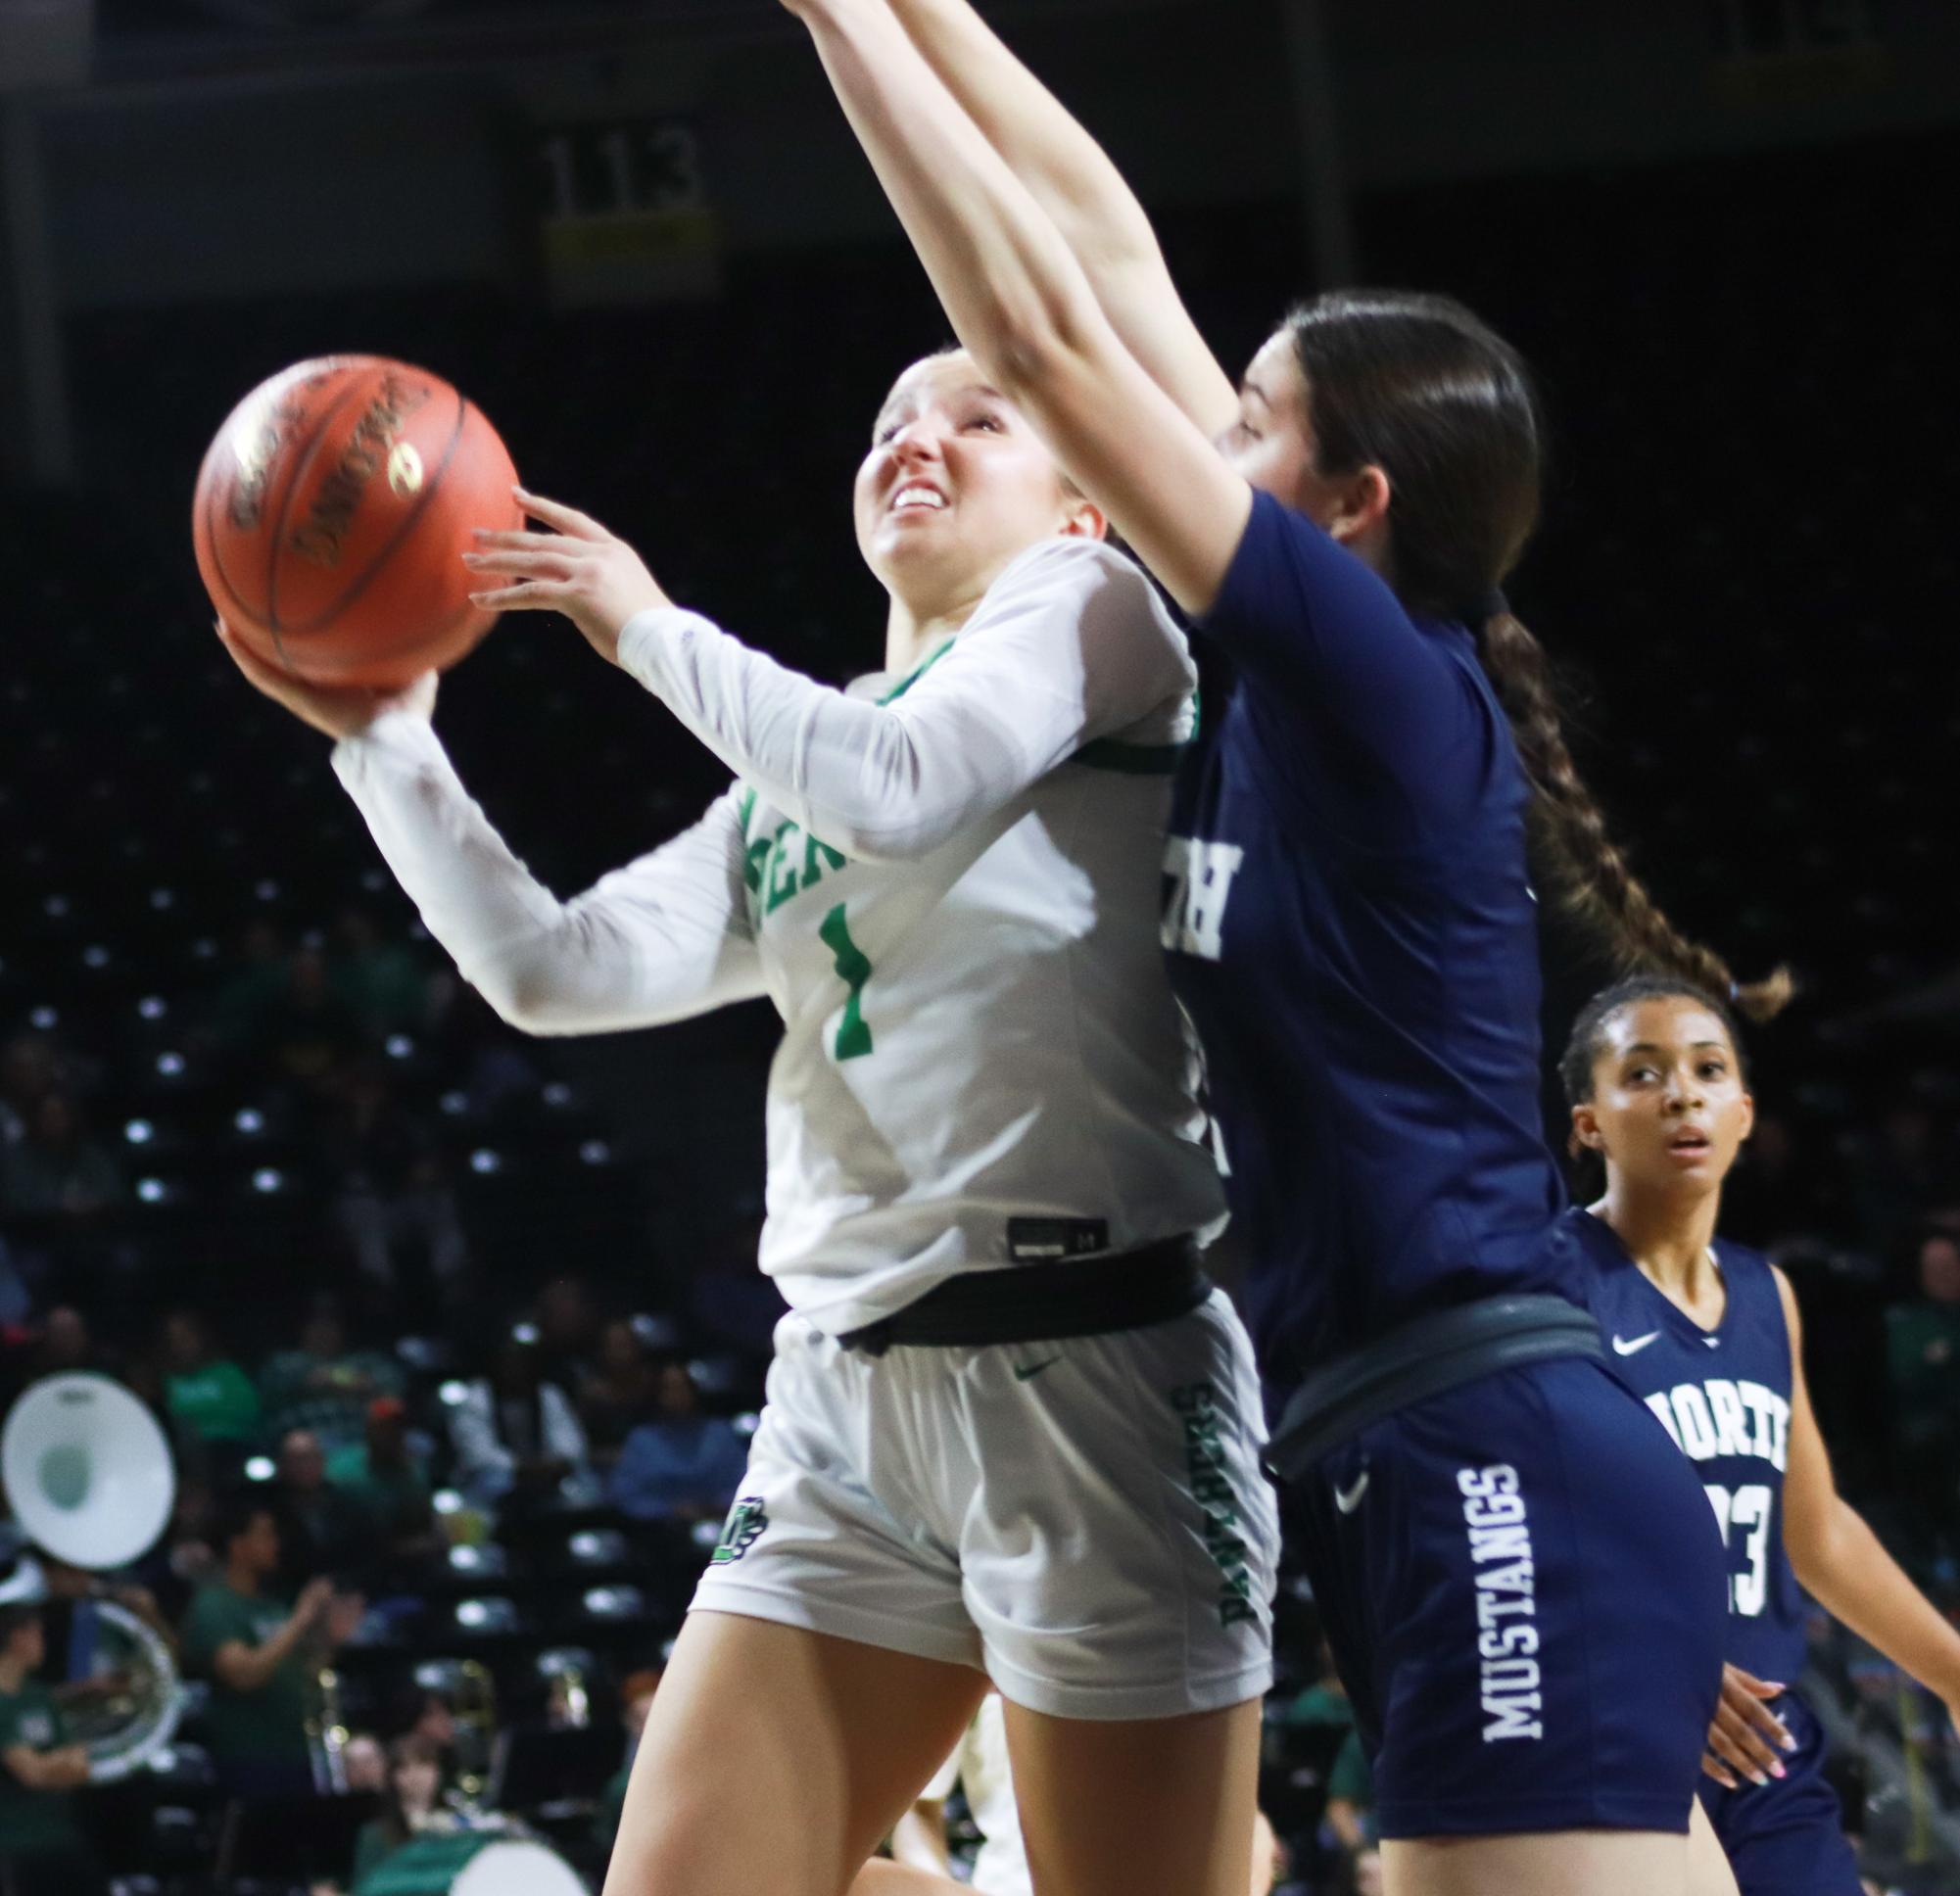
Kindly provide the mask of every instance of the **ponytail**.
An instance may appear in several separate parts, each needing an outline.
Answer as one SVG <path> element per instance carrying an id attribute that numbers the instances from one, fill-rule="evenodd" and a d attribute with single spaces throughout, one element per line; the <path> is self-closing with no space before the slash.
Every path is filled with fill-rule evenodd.
<path id="1" fill-rule="evenodd" d="M 1755 1020 L 1772 1019 L 1790 1000 L 1793 982 L 1782 968 L 1762 981 L 1740 984 L 1719 955 L 1680 934 L 1658 908 L 1608 835 L 1601 810 L 1580 778 L 1566 744 L 1545 653 L 1498 590 L 1515 565 L 1538 521 L 1544 434 L 1533 377 L 1515 351 L 1463 307 L 1447 298 L 1398 291 L 1348 290 L 1329 293 L 1294 310 L 1287 321 L 1307 393 L 1315 466 L 1331 476 L 1376 465 L 1390 482 L 1390 576 L 1398 596 L 1411 613 L 1467 621 L 1479 633 L 1482 660 L 1503 704 L 1533 789 L 1532 825 L 1538 856 L 1563 906 L 1624 973 L 1656 972 L 1687 980 Z"/>
<path id="2" fill-rule="evenodd" d="M 1649 971 L 1672 974 L 1726 1002 L 1752 1021 L 1766 1022 L 1788 1006 L 1795 987 L 1789 970 L 1781 966 L 1759 981 L 1741 982 L 1717 952 L 1687 937 L 1668 921 L 1608 833 L 1603 813 L 1579 775 L 1563 734 L 1554 683 L 1544 648 L 1508 608 L 1483 621 L 1479 654 L 1508 718 L 1534 794 L 1531 814 L 1535 844 L 1563 907 L 1623 972 Z"/>

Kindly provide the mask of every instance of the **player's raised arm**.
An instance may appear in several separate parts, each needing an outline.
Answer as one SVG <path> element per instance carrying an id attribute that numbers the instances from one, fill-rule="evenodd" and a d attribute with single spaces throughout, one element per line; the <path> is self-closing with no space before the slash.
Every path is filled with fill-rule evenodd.
<path id="1" fill-rule="evenodd" d="M 1209 439 L 1234 424 L 1239 415 L 1238 391 L 1201 335 L 1177 293 L 1151 223 L 1136 196 L 1093 137 L 982 20 L 969 0 L 890 0 L 892 10 L 929 65 L 1054 222 L 1086 274 L 1100 306 L 1130 354 Z"/>
<path id="2" fill-rule="evenodd" d="M 921 55 L 884 0 L 785 0 L 810 29 L 837 96 L 926 268 L 956 332 L 999 391 L 1028 413 L 1073 475 L 1187 612 L 1201 613 L 1212 605 L 1243 533 L 1253 491 L 1220 457 L 1207 436 L 1127 351 L 1099 304 L 1090 280 L 1055 224 Z"/>
<path id="3" fill-rule="evenodd" d="M 765 989 L 745 907 L 745 861 L 739 789 L 723 795 L 697 826 L 565 903 L 541 883 L 509 848 L 462 784 L 428 720 L 436 697 L 433 673 L 400 694 L 307 685 L 268 664 L 219 627 L 227 649 L 250 684 L 336 742 L 332 763 L 398 880 L 464 978 L 512 1025 L 537 1034 L 589 1032 L 659 1024 L 761 994 Z"/>
<path id="4" fill-rule="evenodd" d="M 927 854 L 1005 806 L 1083 747 L 1186 699 L 1196 682 L 1182 636 L 1138 569 L 1088 532 L 1028 548 L 987 590 L 956 650 L 892 704 L 868 702 L 803 677 L 667 599 L 634 551 L 588 515 L 538 496 L 525 496 L 528 510 L 554 533 L 484 535 L 472 569 L 510 584 L 473 596 L 500 609 L 551 609 L 571 617 L 595 647 L 652 690 L 729 768 L 813 834 L 857 860 L 898 861 Z"/>

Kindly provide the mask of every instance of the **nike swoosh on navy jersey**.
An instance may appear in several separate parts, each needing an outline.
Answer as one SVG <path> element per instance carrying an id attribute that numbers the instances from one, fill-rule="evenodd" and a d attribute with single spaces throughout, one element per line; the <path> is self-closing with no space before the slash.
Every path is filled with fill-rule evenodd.
<path id="1" fill-rule="evenodd" d="M 1612 1347 L 1617 1354 L 1624 1356 L 1636 1353 L 1657 1339 L 1660 1333 L 1656 1329 L 1631 1341 L 1625 1340 L 1616 1335 L 1612 1339 Z"/>

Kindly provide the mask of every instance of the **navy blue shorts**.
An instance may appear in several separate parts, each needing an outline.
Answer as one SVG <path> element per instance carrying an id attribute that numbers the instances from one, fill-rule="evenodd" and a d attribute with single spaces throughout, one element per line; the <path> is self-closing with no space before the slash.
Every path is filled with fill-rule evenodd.
<path id="1" fill-rule="evenodd" d="M 1827 1746 L 1815 1717 L 1794 1694 L 1787 1694 L 1771 1706 L 1796 1739 L 1796 1750 L 1782 1757 L 1787 1776 L 1760 1787 L 1745 1781 L 1733 1791 L 1704 1777 L 1698 1791 L 1736 1874 L 1742 1896 L 1859 1896 L 1862 1887 L 1853 1853 L 1844 1835 L 1841 1803 L 1823 1772 Z"/>
<path id="2" fill-rule="evenodd" d="M 1727 1555 L 1698 1477 L 1650 1413 L 1597 1362 L 1574 1357 L 1501 1373 L 1410 1406 L 1336 1449 L 1302 1487 L 1308 1570 L 1335 1659 L 1373 1762 L 1380 1834 L 1389 1838 L 1541 1832 L 1591 1827 L 1686 1832 L 1721 1682 L 1727 1604 Z"/>

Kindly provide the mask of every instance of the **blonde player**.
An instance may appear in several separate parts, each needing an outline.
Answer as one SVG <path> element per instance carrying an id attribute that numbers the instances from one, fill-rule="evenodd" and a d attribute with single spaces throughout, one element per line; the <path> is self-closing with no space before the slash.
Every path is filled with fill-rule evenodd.
<path id="1" fill-rule="evenodd" d="M 559 609 L 671 709 L 739 778 L 694 829 L 563 904 L 529 877 L 467 795 L 431 729 L 432 679 L 392 699 L 302 687 L 230 644 L 253 683 L 339 740 L 334 766 L 432 932 L 507 1019 L 542 1034 L 645 1026 L 766 992 L 785 1020 L 768 1093 L 769 1214 L 761 1260 L 789 1301 L 747 1477 L 694 1601 L 641 1747 L 607 1888 L 683 1896 L 838 1896 L 953 1745 L 990 1678 L 1003 1693 L 1035 1888 L 1077 1896 L 1243 1896 L 1277 1524 L 1256 1458 L 1263 1429 L 1248 1341 L 1192 1249 L 1220 1209 L 1182 1028 L 1156 951 L 1159 868 L 1171 764 L 1192 727 L 1194 671 L 1179 631 L 1016 410 L 957 353 L 916 363 L 889 393 L 854 489 L 859 544 L 889 594 L 884 675 L 841 693 L 797 677 L 665 597 L 632 550 L 580 513 L 524 496 L 555 535 L 486 536 L 476 563 L 497 605 Z"/>

